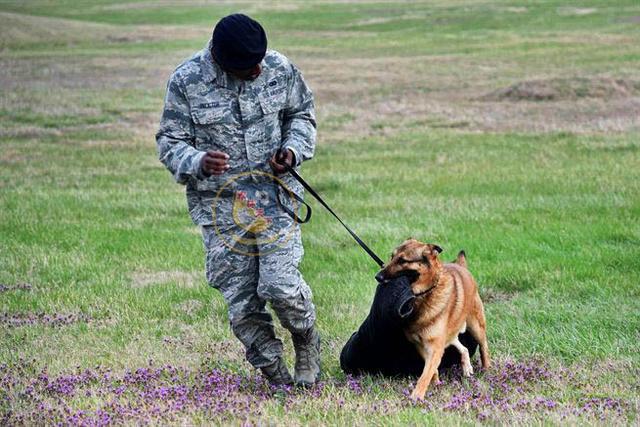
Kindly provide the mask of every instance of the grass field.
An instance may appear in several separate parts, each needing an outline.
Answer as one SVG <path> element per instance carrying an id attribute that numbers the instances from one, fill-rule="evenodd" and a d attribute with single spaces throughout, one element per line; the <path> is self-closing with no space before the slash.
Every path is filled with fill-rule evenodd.
<path id="1" fill-rule="evenodd" d="M 492 0 L 408 2 L 323 1 L 276 2 L 0 0 L 0 424 L 133 424 L 143 422 L 155 424 L 473 424 L 477 422 L 527 424 L 637 424 L 640 404 L 640 141 L 640 5 L 636 0 L 562 2 L 558 0 L 522 2 Z M 386 255 L 408 236 L 442 245 L 448 259 L 464 248 L 484 300 L 495 369 L 466 381 L 453 371 L 418 404 L 407 401 L 412 379 L 346 378 L 337 363 L 340 349 L 368 312 L 375 285 L 375 266 L 337 223 L 312 200 L 316 215 L 303 229 L 305 278 L 313 289 L 323 343 L 324 382 L 313 390 L 273 395 L 244 359 L 243 350 L 230 333 L 222 297 L 205 283 L 200 233 L 189 219 L 182 189 L 157 160 L 154 137 L 168 75 L 182 59 L 204 46 L 217 19 L 232 11 L 246 12 L 265 24 L 271 46 L 289 56 L 303 71 L 316 96 L 319 135 L 316 156 L 301 172 L 380 255 Z M 287 338 L 287 358 L 292 364 L 294 354 Z"/>

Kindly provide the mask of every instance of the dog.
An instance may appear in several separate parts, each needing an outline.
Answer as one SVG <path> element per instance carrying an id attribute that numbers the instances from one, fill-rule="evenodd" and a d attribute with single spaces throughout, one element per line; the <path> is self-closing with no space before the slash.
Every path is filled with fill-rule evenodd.
<path id="1" fill-rule="evenodd" d="M 467 268 L 465 254 L 462 250 L 453 263 L 441 263 L 439 256 L 443 249 L 437 245 L 424 243 L 410 238 L 393 251 L 390 262 L 375 276 L 377 280 L 382 283 L 401 275 L 412 275 L 412 291 L 416 298 L 414 304 L 414 314 L 403 329 L 407 339 L 414 344 L 426 363 L 411 395 L 412 400 L 423 399 L 430 384 L 439 382 L 438 369 L 445 348 L 452 344 L 460 353 L 463 375 L 468 376 L 473 374 L 468 350 L 458 341 L 458 334 L 464 332 L 467 328 L 480 347 L 481 363 L 483 369 L 490 369 L 490 358 L 486 334 L 486 324 L 483 304 L 478 293 L 476 282 Z"/>

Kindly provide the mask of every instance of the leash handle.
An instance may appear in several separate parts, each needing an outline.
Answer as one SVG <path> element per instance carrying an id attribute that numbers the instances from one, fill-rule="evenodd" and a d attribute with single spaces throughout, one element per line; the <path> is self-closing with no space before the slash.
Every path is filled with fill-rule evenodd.
<path id="1" fill-rule="evenodd" d="M 278 198 L 281 208 L 297 223 L 302 224 L 307 223 L 310 219 L 312 214 L 312 210 L 311 208 L 302 197 L 285 187 L 282 187 L 286 190 L 290 191 L 290 195 L 300 203 L 306 207 L 306 214 L 304 219 L 300 218 L 298 214 L 286 206 Z M 277 184 L 281 185 L 280 183 Z"/>
<path id="2" fill-rule="evenodd" d="M 277 157 L 278 163 L 284 166 L 287 172 L 291 174 L 308 192 L 332 214 L 349 233 L 369 256 L 377 263 L 379 267 L 383 267 L 384 263 L 366 244 L 363 240 L 358 237 L 356 233 L 351 230 L 332 209 L 312 187 L 295 171 L 295 169 L 284 162 L 286 155 L 283 150 L 279 150 Z M 283 163 L 280 163 L 281 159 Z"/>

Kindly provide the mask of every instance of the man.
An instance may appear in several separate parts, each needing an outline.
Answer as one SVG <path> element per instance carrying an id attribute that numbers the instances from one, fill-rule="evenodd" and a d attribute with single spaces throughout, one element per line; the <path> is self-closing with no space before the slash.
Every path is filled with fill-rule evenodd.
<path id="1" fill-rule="evenodd" d="M 316 382 L 320 373 L 319 335 L 314 328 L 315 312 L 311 292 L 297 268 L 303 255 L 299 225 L 295 220 L 296 202 L 303 189 L 286 171 L 286 166 L 296 167 L 313 156 L 316 136 L 313 96 L 297 68 L 282 55 L 267 49 L 266 34 L 259 23 L 242 14 L 233 14 L 219 21 L 206 48 L 179 65 L 169 80 L 162 119 L 156 138 L 160 160 L 174 176 L 177 182 L 185 185 L 189 210 L 194 223 L 201 226 L 206 254 L 206 273 L 209 284 L 221 292 L 227 304 L 232 331 L 245 347 L 247 360 L 261 371 L 273 385 L 290 384 L 309 385 Z M 282 343 L 275 335 L 271 316 L 266 309 L 266 301 L 270 304 L 283 326 L 291 332 L 296 355 L 294 379 L 282 359 Z"/>

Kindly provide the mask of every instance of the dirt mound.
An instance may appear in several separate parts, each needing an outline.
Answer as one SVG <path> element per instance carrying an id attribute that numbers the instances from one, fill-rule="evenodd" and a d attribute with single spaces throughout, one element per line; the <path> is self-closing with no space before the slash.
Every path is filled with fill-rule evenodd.
<path id="1" fill-rule="evenodd" d="M 569 100 L 584 98 L 599 98 L 606 99 L 632 97 L 640 94 L 640 81 L 634 81 L 622 79 L 602 78 L 555 78 L 557 79 L 534 80 L 519 82 L 508 87 L 494 91 L 482 97 L 483 100 L 492 101 L 546 101 Z"/>

